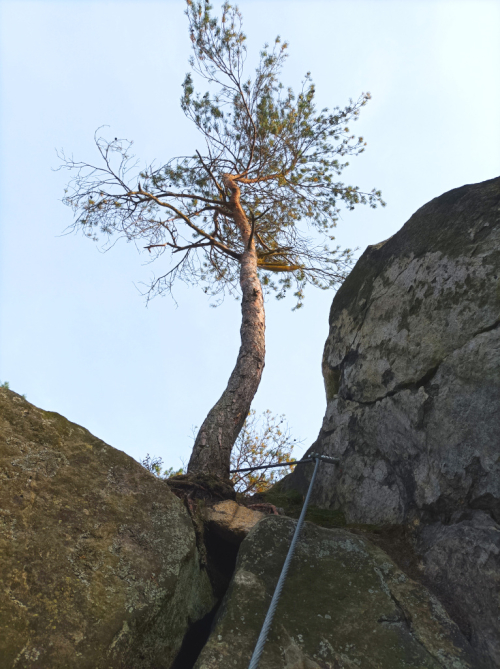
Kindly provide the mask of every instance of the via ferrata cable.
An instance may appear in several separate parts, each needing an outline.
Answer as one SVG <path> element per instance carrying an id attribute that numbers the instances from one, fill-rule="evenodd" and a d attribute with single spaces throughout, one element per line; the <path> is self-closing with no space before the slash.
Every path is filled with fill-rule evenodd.
<path id="1" fill-rule="evenodd" d="M 305 517 L 312 489 L 319 465 L 321 460 L 335 464 L 340 461 L 336 458 L 331 458 L 312 453 L 307 461 L 315 461 L 315 465 L 314 470 L 303 506 L 281 573 L 266 616 L 256 645 L 249 664 L 248 669 L 257 669 L 259 661 L 263 651 L 276 609 L 296 546 Z"/>

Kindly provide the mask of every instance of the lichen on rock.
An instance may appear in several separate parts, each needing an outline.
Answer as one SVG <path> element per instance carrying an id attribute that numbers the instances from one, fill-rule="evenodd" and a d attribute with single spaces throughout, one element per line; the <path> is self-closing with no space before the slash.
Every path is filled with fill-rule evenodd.
<path id="1" fill-rule="evenodd" d="M 39 409 L 15 393 L 4 388 L 0 389 L 0 629 L 1 668 L 32 669 L 102 668 L 169 669 L 191 622 L 203 617 L 215 604 L 207 572 L 200 568 L 194 530 L 186 509 L 163 482 L 155 478 L 130 457 L 108 445 L 83 428 L 57 414 Z"/>
<path id="2" fill-rule="evenodd" d="M 500 554 L 497 550 L 500 519 L 500 177 L 481 183 L 457 188 L 425 204 L 389 241 L 367 249 L 332 301 L 330 327 L 323 358 L 327 407 L 320 435 L 311 450 L 342 458 L 340 467 L 321 467 L 311 502 L 323 508 L 341 510 L 349 523 L 400 524 L 414 528 L 415 544 L 422 553 L 423 578 L 439 594 L 488 667 L 500 667 Z M 311 475 L 310 465 L 291 474 L 283 485 L 304 493 Z M 489 546 L 486 570 L 477 568 L 476 553 L 485 556 L 483 547 Z M 465 549 L 460 559 L 450 559 L 460 535 Z"/>

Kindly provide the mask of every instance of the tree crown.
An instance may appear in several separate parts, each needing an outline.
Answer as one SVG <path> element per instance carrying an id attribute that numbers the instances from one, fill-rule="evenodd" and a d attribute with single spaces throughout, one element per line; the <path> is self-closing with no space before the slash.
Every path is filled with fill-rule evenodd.
<path id="1" fill-rule="evenodd" d="M 262 284 L 282 298 L 295 281 L 298 306 L 302 304 L 304 286 L 309 283 L 325 289 L 344 279 L 352 252 L 332 245 L 340 203 L 352 210 L 357 203 L 384 204 L 378 189 L 367 193 L 336 180 L 348 163 L 344 158 L 363 152 L 367 142 L 351 133 L 347 124 L 356 119 L 371 95 L 365 93 L 342 109 L 316 111 L 314 102 L 315 88 L 308 73 L 297 96 L 279 80 L 288 45 L 277 37 L 272 47 L 264 46 L 253 78 L 244 78 L 246 48 L 240 11 L 226 2 L 219 20 L 214 16 L 208 0 L 187 0 L 186 10 L 193 50 L 191 69 L 184 80 L 181 108 L 201 133 L 205 146 L 193 156 L 176 157 L 159 167 L 150 165 L 139 171 L 129 153 L 131 142 L 115 138 L 112 142 L 96 135 L 96 143 L 103 162 L 96 166 L 63 157 L 63 166 L 74 172 L 63 201 L 75 210 L 74 228 L 97 240 L 98 232 L 144 243 L 155 259 L 169 250 L 171 263 L 167 272 L 152 281 L 149 295 L 171 290 L 175 279 L 202 284 L 205 292 L 215 295 L 237 290 L 240 260 L 245 249 L 230 203 L 229 176 L 241 191 L 240 204 L 250 224 Z M 210 90 L 203 94 L 195 92 L 193 73 L 208 82 Z"/>

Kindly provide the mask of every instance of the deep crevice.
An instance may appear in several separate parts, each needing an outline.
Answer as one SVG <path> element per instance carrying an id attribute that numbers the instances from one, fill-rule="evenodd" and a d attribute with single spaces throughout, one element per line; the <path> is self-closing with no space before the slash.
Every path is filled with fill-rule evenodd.
<path id="1" fill-rule="evenodd" d="M 206 568 L 217 604 L 203 618 L 191 624 L 185 635 L 180 649 L 170 669 L 192 669 L 208 640 L 216 619 L 217 614 L 230 583 L 235 570 L 239 546 L 229 542 L 222 538 L 205 526 L 203 537 L 203 541 L 206 552 Z"/>
<path id="2" fill-rule="evenodd" d="M 391 598 L 397 609 L 402 617 L 402 621 L 407 628 L 409 633 L 415 641 L 422 647 L 423 651 L 431 657 L 438 665 L 444 669 L 446 669 L 446 666 L 440 657 L 423 643 L 419 636 L 415 631 L 413 624 L 413 620 L 396 597 L 389 587 L 389 593 Z"/>
<path id="3" fill-rule="evenodd" d="M 216 599 L 220 601 L 224 596 L 228 588 L 234 572 L 239 548 L 239 545 L 231 543 L 222 538 L 208 528 L 205 528 L 204 537 L 204 541 L 207 553 L 207 571 L 212 587 Z"/>
<path id="4" fill-rule="evenodd" d="M 219 601 L 214 608 L 202 618 L 191 625 L 184 637 L 182 645 L 170 669 L 192 669 L 194 666 L 202 650 L 209 638 L 213 622 L 220 604 Z"/>
<path id="5" fill-rule="evenodd" d="M 492 325 L 484 327 L 484 328 L 477 332 L 474 336 L 475 337 L 479 335 L 493 330 L 499 326 L 500 324 L 500 320 L 495 321 Z"/>

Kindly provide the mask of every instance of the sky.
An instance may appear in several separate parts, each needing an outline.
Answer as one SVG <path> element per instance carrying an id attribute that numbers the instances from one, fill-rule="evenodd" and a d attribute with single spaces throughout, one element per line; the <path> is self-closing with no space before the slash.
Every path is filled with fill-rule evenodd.
<path id="1" fill-rule="evenodd" d="M 146 256 L 131 244 L 119 243 L 106 252 L 80 235 L 66 234 L 73 212 L 61 202 L 69 174 L 56 170 L 60 163 L 56 149 L 88 162 L 95 161 L 94 131 L 104 125 L 103 133 L 134 140 L 134 152 L 142 164 L 191 153 L 204 144 L 180 108 L 181 84 L 187 71 L 190 47 L 183 1 L 2 0 L 0 8 L 0 380 L 42 409 L 58 412 L 139 461 L 149 452 L 176 468 L 189 459 L 195 429 L 224 390 L 239 348 L 240 305 L 230 298 L 215 310 L 200 289 L 178 285 L 172 298 L 154 298 L 147 307 L 142 293 L 156 267 L 146 264 Z M 309 70 L 316 85 L 318 108 L 344 106 L 367 90 L 373 95 L 353 129 L 368 140 L 367 152 L 353 159 L 342 180 L 365 190 L 380 188 L 388 207 L 343 212 L 337 228 L 337 244 L 359 250 L 392 236 L 423 204 L 451 189 L 500 176 L 500 3 L 495 1 L 425 0 L 241 0 L 250 75 L 261 47 L 279 35 L 291 44 L 282 80 L 296 89 Z M 321 369 L 322 350 L 328 333 L 328 313 L 335 291 L 307 290 L 304 309 L 293 312 L 294 300 L 267 300 L 267 357 L 263 378 L 252 407 L 285 415 L 293 436 L 302 443 L 294 452 L 299 456 L 317 438 L 326 405 Z"/>

